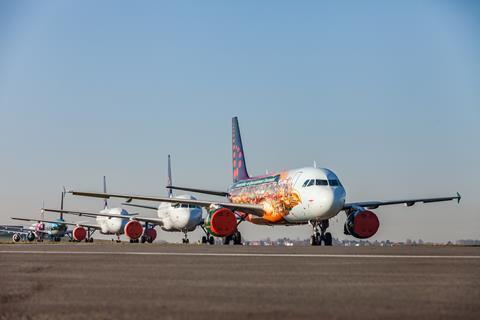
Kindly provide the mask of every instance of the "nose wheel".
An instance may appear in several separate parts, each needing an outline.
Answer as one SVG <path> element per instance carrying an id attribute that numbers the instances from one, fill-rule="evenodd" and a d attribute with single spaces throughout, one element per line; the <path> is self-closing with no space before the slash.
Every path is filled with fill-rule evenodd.
<path id="1" fill-rule="evenodd" d="M 186 244 L 190 243 L 189 242 L 187 231 L 184 231 L 184 238 L 182 239 L 182 243 Z"/>
<path id="2" fill-rule="evenodd" d="M 326 231 L 329 225 L 329 220 L 323 220 L 319 222 L 312 222 L 313 230 L 313 235 L 311 236 L 310 243 L 313 246 L 320 246 L 323 242 L 325 246 L 332 246 L 333 241 L 331 233 Z"/>

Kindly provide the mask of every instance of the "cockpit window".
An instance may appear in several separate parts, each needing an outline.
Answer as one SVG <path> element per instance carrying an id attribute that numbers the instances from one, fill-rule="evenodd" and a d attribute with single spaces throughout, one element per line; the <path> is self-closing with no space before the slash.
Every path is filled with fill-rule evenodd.
<path id="1" fill-rule="evenodd" d="M 316 181 L 316 185 L 319 186 L 324 186 L 328 185 L 327 180 L 319 179 L 314 180 Z"/>
<path id="2" fill-rule="evenodd" d="M 302 187 L 306 187 L 308 184 L 310 180 L 306 180 L 303 185 Z"/>
<path id="3" fill-rule="evenodd" d="M 315 180 L 313 179 L 311 179 L 308 184 L 307 186 L 311 186 L 315 184 Z"/>

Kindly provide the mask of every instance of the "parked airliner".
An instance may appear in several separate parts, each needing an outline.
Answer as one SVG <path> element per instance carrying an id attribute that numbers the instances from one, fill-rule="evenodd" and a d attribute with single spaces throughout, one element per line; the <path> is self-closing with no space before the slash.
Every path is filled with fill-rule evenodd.
<path id="1" fill-rule="evenodd" d="M 217 201 L 133 195 L 76 191 L 70 191 L 73 195 L 106 198 L 121 198 L 160 202 L 166 202 L 189 205 L 201 206 L 207 208 L 208 213 L 203 226 L 211 235 L 224 238 L 224 243 L 228 244 L 232 239 L 235 244 L 241 244 L 241 235 L 237 227 L 240 222 L 244 221 L 264 225 L 289 225 L 310 224 L 314 230 L 311 239 L 311 245 L 319 245 L 323 243 L 328 246 L 332 245 L 332 235 L 327 231 L 329 220 L 343 211 L 347 217 L 344 227 L 344 233 L 360 239 L 365 239 L 373 236 L 377 231 L 380 224 L 377 215 L 370 210 L 386 205 L 403 204 L 411 206 L 418 202 L 427 203 L 454 200 L 460 201 L 461 197 L 458 193 L 454 196 L 433 198 L 424 198 L 388 201 L 346 202 L 346 191 L 340 180 L 332 170 L 309 167 L 305 167 L 262 176 L 250 177 L 247 170 L 244 152 L 237 118 L 232 118 L 232 156 L 233 184 L 225 191 L 216 191 L 193 188 L 170 186 L 168 188 L 227 197 L 229 201 Z"/>
<path id="2" fill-rule="evenodd" d="M 109 208 L 107 200 L 105 198 L 104 205 L 104 209 L 97 213 L 66 210 L 60 209 L 44 209 L 45 212 L 54 212 L 62 214 L 71 214 L 81 216 L 97 218 L 96 219 L 97 224 L 91 224 L 82 222 L 75 223 L 61 222 L 66 225 L 72 225 L 76 227 L 72 230 L 72 237 L 74 241 L 80 241 L 93 242 L 92 235 L 98 230 L 101 234 L 117 236 L 117 242 L 120 242 L 120 235 L 125 234 L 130 240 L 130 242 L 138 242 L 142 234 L 148 235 L 150 242 L 154 240 L 156 236 L 155 230 L 146 226 L 147 229 L 144 233 L 143 226 L 136 220 L 132 220 L 133 215 L 128 213 L 125 209 L 119 208 Z M 104 177 L 103 181 L 104 191 L 106 194 L 106 178 Z M 42 220 L 45 222 L 51 222 L 47 220 Z"/>
<path id="3" fill-rule="evenodd" d="M 24 239 L 30 242 L 36 240 L 40 242 L 46 239 L 53 241 L 60 241 L 63 237 L 67 236 L 71 238 L 72 234 L 72 231 L 67 229 L 67 227 L 64 223 L 63 214 L 60 214 L 59 218 L 54 221 L 46 222 L 43 216 L 43 212 L 41 212 L 41 219 L 33 219 L 16 217 L 12 217 L 13 220 L 36 222 L 27 227 L 23 227 L 19 228 L 17 227 L 3 226 L 0 230 L 6 233 L 12 234 L 12 242 L 18 242 Z M 65 192 L 62 192 L 61 197 L 61 207 L 63 207 Z"/>

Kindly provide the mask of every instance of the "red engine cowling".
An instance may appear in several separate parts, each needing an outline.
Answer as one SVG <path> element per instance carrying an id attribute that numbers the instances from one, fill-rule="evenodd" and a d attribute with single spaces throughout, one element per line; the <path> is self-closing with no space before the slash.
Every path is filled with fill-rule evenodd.
<path id="1" fill-rule="evenodd" d="M 139 238 L 140 238 L 143 232 L 143 228 L 141 224 L 137 221 L 133 220 L 131 220 L 125 225 L 124 230 L 125 235 L 131 239 L 135 240 Z"/>
<path id="2" fill-rule="evenodd" d="M 84 227 L 78 226 L 74 228 L 72 232 L 72 236 L 73 240 L 78 241 L 82 241 L 86 238 L 87 232 Z"/>
<path id="3" fill-rule="evenodd" d="M 353 236 L 360 239 L 364 239 L 369 238 L 376 234 L 379 228 L 380 223 L 377 215 L 370 211 L 365 210 L 363 211 L 356 211 L 350 214 L 345 222 L 344 231 L 345 234 Z"/>
<path id="4" fill-rule="evenodd" d="M 156 239 L 157 235 L 157 233 L 155 229 L 153 228 L 149 228 L 145 230 L 144 235 L 146 238 L 147 242 L 152 242 Z"/>
<path id="5" fill-rule="evenodd" d="M 220 208 L 210 212 L 205 222 L 205 227 L 209 232 L 215 236 L 220 237 L 230 236 L 236 231 L 237 227 L 237 221 L 234 213 L 230 210 L 226 208 Z"/>

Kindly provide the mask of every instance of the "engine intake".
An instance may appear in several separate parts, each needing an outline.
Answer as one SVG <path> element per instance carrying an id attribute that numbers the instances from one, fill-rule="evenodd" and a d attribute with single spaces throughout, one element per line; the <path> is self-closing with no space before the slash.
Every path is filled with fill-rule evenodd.
<path id="1" fill-rule="evenodd" d="M 73 240 L 78 241 L 82 241 L 86 238 L 87 232 L 84 227 L 78 226 L 74 228 L 72 232 L 72 236 Z"/>
<path id="2" fill-rule="evenodd" d="M 359 239 L 364 239 L 369 238 L 376 234 L 379 228 L 380 223 L 378 218 L 376 214 L 370 211 L 366 210 L 362 211 L 359 210 L 352 213 L 348 216 L 344 226 L 344 234 L 351 235 Z"/>
<path id="3" fill-rule="evenodd" d="M 141 224 L 137 221 L 135 220 L 131 220 L 125 225 L 124 230 L 125 235 L 131 239 L 135 240 L 139 238 L 142 234 L 143 232 L 143 228 Z"/>
<path id="4" fill-rule="evenodd" d="M 234 234 L 237 229 L 237 221 L 234 213 L 230 210 L 226 208 L 219 208 L 210 212 L 205 221 L 205 227 L 208 232 L 217 237 L 225 237 Z"/>

